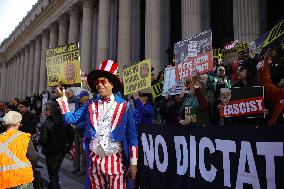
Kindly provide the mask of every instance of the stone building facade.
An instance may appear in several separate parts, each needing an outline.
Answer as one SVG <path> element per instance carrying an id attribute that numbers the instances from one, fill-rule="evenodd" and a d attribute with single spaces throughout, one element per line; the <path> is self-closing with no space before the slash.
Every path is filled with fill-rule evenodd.
<path id="1" fill-rule="evenodd" d="M 47 89 L 47 79 L 44 53 L 46 48 L 78 42 L 80 44 L 81 70 L 86 73 L 96 68 L 101 61 L 107 59 L 118 60 L 120 70 L 127 65 L 147 58 L 151 59 L 156 75 L 168 61 L 168 50 L 174 43 L 213 26 L 217 27 L 219 23 L 212 23 L 217 14 L 211 9 L 217 1 L 211 0 L 39 0 L 23 19 L 9 37 L 0 44 L 0 99 L 8 100 L 14 97 L 24 98 L 35 93 L 40 93 Z M 213 29 L 213 37 L 216 30 L 220 34 L 231 32 L 231 40 L 236 39 L 243 41 L 252 41 L 268 28 L 262 27 L 260 10 L 263 5 L 263 0 L 221 0 L 223 5 L 226 9 L 218 11 L 223 24 L 219 24 L 219 30 Z"/>

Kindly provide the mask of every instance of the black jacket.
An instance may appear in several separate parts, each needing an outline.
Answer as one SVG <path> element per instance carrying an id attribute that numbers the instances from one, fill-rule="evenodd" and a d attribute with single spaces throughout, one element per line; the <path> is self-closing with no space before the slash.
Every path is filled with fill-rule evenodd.
<path id="1" fill-rule="evenodd" d="M 31 111 L 28 111 L 22 115 L 22 125 L 19 130 L 23 132 L 30 133 L 32 135 L 36 133 L 36 129 L 38 121 L 37 115 L 34 115 L 36 114 L 29 112 Z"/>
<path id="2" fill-rule="evenodd" d="M 63 154 L 62 146 L 64 142 L 65 138 L 65 127 L 62 122 L 63 121 L 57 119 L 53 117 L 48 117 L 43 123 L 41 127 L 40 128 L 40 137 L 39 142 L 42 146 L 42 153 L 47 156 L 55 156 L 59 154 Z"/>

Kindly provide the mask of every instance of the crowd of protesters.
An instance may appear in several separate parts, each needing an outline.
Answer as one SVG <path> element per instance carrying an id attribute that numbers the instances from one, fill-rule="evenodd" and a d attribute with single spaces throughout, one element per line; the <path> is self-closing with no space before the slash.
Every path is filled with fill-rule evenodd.
<path id="1" fill-rule="evenodd" d="M 250 58 L 247 52 L 243 51 L 238 53 L 238 60 L 227 65 L 218 62 L 211 73 L 200 75 L 196 74 L 186 80 L 185 86 L 188 92 L 174 95 L 160 96 L 154 99 L 150 93 L 136 93 L 129 97 L 125 97 L 130 101 L 135 109 L 134 114 L 134 119 L 137 126 L 142 125 L 153 125 L 153 123 L 163 124 L 184 125 L 244 125 L 247 123 L 255 126 L 264 125 L 274 125 L 284 123 L 284 62 L 282 49 L 270 49 L 265 53 L 264 57 L 258 60 Z M 50 182 L 49 188 L 60 188 L 58 172 L 65 155 L 70 149 L 73 142 L 75 150 L 73 164 L 73 170 L 69 170 L 74 174 L 81 175 L 86 175 L 86 156 L 83 146 L 83 138 L 85 131 L 84 126 L 84 122 L 64 127 L 63 120 L 56 99 L 58 94 L 54 91 L 45 91 L 40 95 L 34 95 L 21 101 L 17 97 L 8 102 L 0 101 L 0 119 L 1 121 L 0 132 L 4 133 L 12 129 L 27 133 L 31 136 L 35 136 L 37 140 L 33 142 L 33 146 L 42 145 L 42 152 L 45 156 Z M 248 118 L 244 117 L 231 119 L 220 117 L 220 107 L 227 102 L 231 95 L 231 88 L 238 87 L 250 87 L 253 86 L 264 86 L 265 96 L 265 118 L 243 122 Z M 91 97 L 90 93 L 84 90 L 80 94 L 76 96 L 70 87 L 66 92 L 71 111 L 74 111 L 85 105 Z M 161 71 L 156 79 L 152 74 L 152 85 L 160 82 L 164 80 L 164 71 Z M 190 119 L 186 119 L 185 113 L 188 106 L 195 116 Z M 5 115 L 7 121 L 9 114 L 14 114 L 15 120 L 9 124 L 5 123 Z M 37 125 L 41 121 L 40 134 L 37 131 Z M 175 66 L 174 61 L 167 65 L 167 67 Z M 27 140 L 26 149 L 29 142 Z M 21 184 L 31 183 L 29 178 L 29 182 Z M 31 151 L 34 152 L 32 147 Z"/>

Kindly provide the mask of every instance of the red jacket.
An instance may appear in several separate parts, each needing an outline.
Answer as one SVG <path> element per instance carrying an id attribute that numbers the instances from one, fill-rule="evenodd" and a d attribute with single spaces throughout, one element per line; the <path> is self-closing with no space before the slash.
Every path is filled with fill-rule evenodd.
<path id="1" fill-rule="evenodd" d="M 265 95 L 266 97 L 274 106 L 275 107 L 271 118 L 268 123 L 268 125 L 272 125 L 276 124 L 277 121 L 284 109 L 284 91 L 280 90 L 282 89 L 278 87 L 273 84 L 272 83 L 269 72 L 269 65 L 268 60 L 265 60 L 264 63 L 263 69 L 259 69 L 258 72 L 258 76 L 260 85 L 263 85 L 265 90 Z"/>

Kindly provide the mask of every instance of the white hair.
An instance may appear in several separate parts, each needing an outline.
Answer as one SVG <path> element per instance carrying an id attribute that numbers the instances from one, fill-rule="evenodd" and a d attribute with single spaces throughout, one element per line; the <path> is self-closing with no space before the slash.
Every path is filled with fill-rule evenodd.
<path id="1" fill-rule="evenodd" d="M 15 111 L 9 111 L 3 118 L 3 120 L 5 125 L 15 125 L 19 124 L 22 120 L 22 115 L 19 113 Z"/>
<path id="2" fill-rule="evenodd" d="M 227 93 L 231 93 L 231 89 L 227 88 L 221 88 L 220 91 L 220 93 L 224 93 L 222 94 Z"/>

